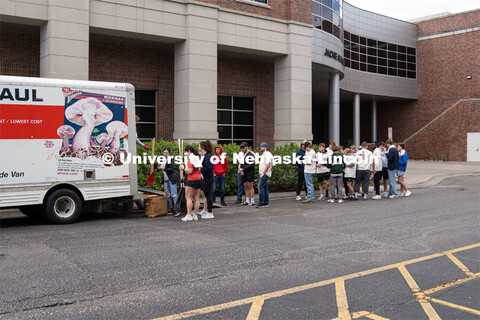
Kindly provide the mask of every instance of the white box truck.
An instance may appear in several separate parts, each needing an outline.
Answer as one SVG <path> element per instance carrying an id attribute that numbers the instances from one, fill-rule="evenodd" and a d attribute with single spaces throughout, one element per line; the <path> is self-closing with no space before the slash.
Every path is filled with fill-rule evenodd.
<path id="1" fill-rule="evenodd" d="M 97 211 L 101 210 L 102 199 L 110 199 L 132 201 L 140 197 L 138 193 L 136 165 L 123 163 L 120 157 L 130 152 L 133 157 L 136 153 L 135 108 L 134 86 L 126 83 L 117 83 L 6 76 L 0 76 L 0 208 L 18 208 L 27 215 L 35 215 L 40 213 L 54 223 L 70 223 L 76 220 L 82 211 L 82 206 L 90 204 Z"/>

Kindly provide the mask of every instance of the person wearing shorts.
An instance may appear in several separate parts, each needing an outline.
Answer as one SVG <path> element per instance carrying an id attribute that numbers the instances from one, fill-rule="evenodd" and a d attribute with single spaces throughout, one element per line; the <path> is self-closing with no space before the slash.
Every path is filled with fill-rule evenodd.
<path id="1" fill-rule="evenodd" d="M 408 158 L 408 154 L 405 149 L 405 144 L 401 143 L 399 144 L 398 144 L 397 148 L 399 152 L 399 168 L 396 172 L 398 179 L 398 181 L 401 186 L 401 191 L 399 195 L 404 196 L 410 196 L 411 194 L 407 187 L 404 179 L 404 175 L 407 167 Z"/>
<path id="2" fill-rule="evenodd" d="M 356 168 L 355 157 L 352 152 L 353 151 L 349 148 L 344 149 L 345 157 L 345 162 L 344 179 L 346 183 L 347 187 L 349 191 L 348 193 L 349 195 L 348 199 L 351 200 L 355 200 L 354 193 L 354 189 L 353 184 L 356 178 Z"/>
<path id="3" fill-rule="evenodd" d="M 329 155 L 325 149 L 325 143 L 320 143 L 318 147 L 319 151 L 316 155 L 317 159 L 316 171 L 317 173 L 317 180 L 319 184 L 320 195 L 318 199 L 319 201 L 324 200 L 328 197 L 328 190 L 330 186 L 330 169 L 325 165 Z M 323 182 L 326 181 L 326 196 L 323 195 Z"/>
<path id="4" fill-rule="evenodd" d="M 246 142 L 243 142 L 240 147 L 242 152 L 244 153 L 244 163 L 240 165 L 240 171 L 242 175 L 242 181 L 244 186 L 246 197 L 246 201 L 241 205 L 248 205 L 252 206 L 256 204 L 254 198 L 255 192 L 253 187 L 253 183 L 255 175 L 255 155 L 250 151 Z"/>
<path id="5" fill-rule="evenodd" d="M 185 169 L 185 171 L 188 175 L 188 179 L 186 183 L 185 192 L 185 196 L 187 207 L 187 214 L 184 218 L 180 219 L 185 222 L 198 220 L 198 213 L 200 205 L 200 197 L 202 186 L 202 176 L 200 170 L 201 166 L 199 154 L 195 148 L 190 145 L 186 147 L 185 151 L 188 157 L 187 166 L 181 165 L 180 168 L 181 170 Z M 192 207 L 194 209 L 194 213 L 192 216 Z"/>

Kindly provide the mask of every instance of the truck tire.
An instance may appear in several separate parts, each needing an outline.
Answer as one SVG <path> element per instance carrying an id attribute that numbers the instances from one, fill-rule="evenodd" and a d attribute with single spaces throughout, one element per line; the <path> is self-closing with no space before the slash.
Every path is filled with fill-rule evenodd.
<path id="1" fill-rule="evenodd" d="M 30 206 L 23 206 L 18 208 L 23 214 L 29 217 L 33 218 L 37 218 L 41 217 L 42 210 L 42 206 L 40 205 L 32 205 Z"/>
<path id="2" fill-rule="evenodd" d="M 43 213 L 46 218 L 53 223 L 58 224 L 66 224 L 74 222 L 79 216 L 81 212 L 82 206 L 81 200 L 79 196 L 74 191 L 66 189 L 61 189 L 55 191 L 49 195 L 44 204 Z"/>

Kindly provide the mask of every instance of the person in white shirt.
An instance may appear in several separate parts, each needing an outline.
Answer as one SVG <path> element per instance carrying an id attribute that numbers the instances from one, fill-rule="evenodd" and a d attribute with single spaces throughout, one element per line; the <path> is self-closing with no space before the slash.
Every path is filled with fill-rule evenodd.
<path id="1" fill-rule="evenodd" d="M 344 178 L 346 182 L 348 190 L 349 190 L 349 198 L 347 199 L 351 200 L 355 199 L 354 197 L 354 193 L 353 182 L 355 181 L 356 175 L 356 168 L 355 157 L 352 152 L 350 148 L 346 148 L 344 151 L 345 155 L 345 164 L 346 166 L 344 172 Z"/>
<path id="2" fill-rule="evenodd" d="M 304 158 L 302 161 L 305 165 L 304 169 L 305 181 L 307 189 L 307 199 L 302 202 L 304 203 L 309 203 L 313 201 L 314 189 L 313 181 L 313 177 L 316 171 L 316 164 L 317 160 L 315 151 L 313 150 L 310 142 L 305 142 L 304 146 L 306 151 Z"/>
<path id="3" fill-rule="evenodd" d="M 368 143 L 364 141 L 362 144 L 362 150 L 357 151 L 356 155 L 357 161 L 356 180 L 355 193 L 355 198 L 358 198 L 360 187 L 361 182 L 363 181 L 363 199 L 366 200 L 368 199 L 368 191 L 370 179 L 371 167 L 370 160 L 371 162 L 372 152 L 368 150 Z"/>
<path id="4" fill-rule="evenodd" d="M 373 169 L 374 184 L 375 190 L 375 195 L 371 198 L 374 200 L 379 200 L 381 199 L 380 190 L 380 181 L 382 177 L 382 150 L 378 147 L 376 147 L 373 152 L 373 161 L 372 165 Z"/>
<path id="5" fill-rule="evenodd" d="M 258 186 L 259 194 L 259 203 L 256 208 L 269 208 L 269 200 L 268 181 L 272 174 L 273 156 L 268 150 L 268 143 L 264 142 L 260 144 L 260 149 L 262 153 L 260 160 L 259 169 L 259 182 Z"/>
<path id="6" fill-rule="evenodd" d="M 320 195 L 318 199 L 319 201 L 324 200 L 328 198 L 328 191 L 330 188 L 330 169 L 326 165 L 326 163 L 330 154 L 326 151 L 324 143 L 319 143 L 319 151 L 316 155 L 317 159 L 317 166 L 316 170 L 317 176 L 317 180 L 319 184 Z M 326 181 L 326 196 L 323 195 L 323 182 Z"/>

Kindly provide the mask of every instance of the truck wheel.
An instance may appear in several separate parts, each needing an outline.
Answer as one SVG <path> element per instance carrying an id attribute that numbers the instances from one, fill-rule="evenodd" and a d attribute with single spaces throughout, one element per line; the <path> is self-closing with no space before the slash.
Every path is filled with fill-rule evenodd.
<path id="1" fill-rule="evenodd" d="M 65 224 L 74 222 L 79 216 L 81 212 L 81 201 L 78 195 L 73 191 L 66 189 L 61 189 L 56 191 L 49 195 L 45 203 L 43 212 L 46 218 L 53 223 L 60 224 Z"/>
<path id="2" fill-rule="evenodd" d="M 29 206 L 23 206 L 18 208 L 23 214 L 29 217 L 36 218 L 40 217 L 41 215 L 42 209 L 41 205 L 33 205 Z"/>

